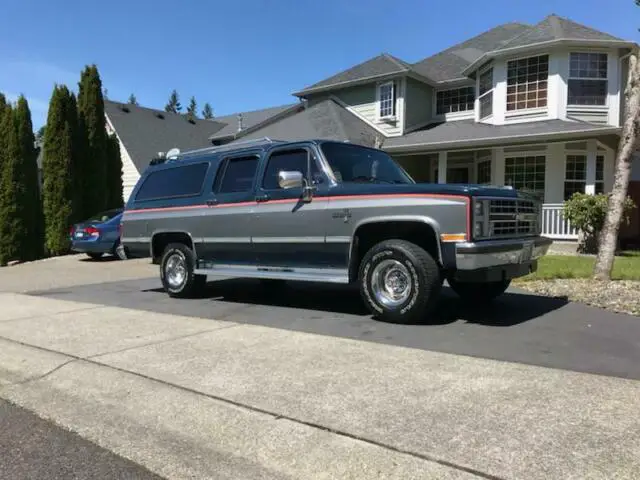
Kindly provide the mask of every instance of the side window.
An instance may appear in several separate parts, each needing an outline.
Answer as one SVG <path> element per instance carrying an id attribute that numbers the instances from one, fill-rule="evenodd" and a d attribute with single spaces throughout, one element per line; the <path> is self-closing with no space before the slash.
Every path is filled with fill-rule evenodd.
<path id="1" fill-rule="evenodd" d="M 224 168 L 220 170 L 216 179 L 215 188 L 216 193 L 232 193 L 247 192 L 251 190 L 258 165 L 259 158 L 256 156 L 251 156 L 247 157 L 241 157 L 228 159 Z"/>
<path id="2" fill-rule="evenodd" d="M 304 177 L 308 179 L 308 151 L 303 149 L 289 150 L 276 152 L 269 157 L 262 184 L 262 188 L 266 190 L 275 190 L 280 189 L 278 182 L 278 175 L 280 171 L 298 171 L 302 172 Z M 311 166 L 314 176 L 320 172 L 314 159 L 311 157 Z"/>
<path id="3" fill-rule="evenodd" d="M 150 174 L 146 179 L 142 185 L 136 196 L 136 201 L 145 201 L 159 199 L 176 197 L 195 196 L 200 194 L 209 163 L 198 163 L 181 166 L 174 168 L 159 170 Z"/>

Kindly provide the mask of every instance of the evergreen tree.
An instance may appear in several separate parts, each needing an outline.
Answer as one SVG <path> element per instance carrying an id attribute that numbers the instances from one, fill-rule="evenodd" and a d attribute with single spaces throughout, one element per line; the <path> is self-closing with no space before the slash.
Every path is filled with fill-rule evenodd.
<path id="1" fill-rule="evenodd" d="M 128 103 L 134 105 L 139 105 L 137 101 L 137 100 L 136 96 L 132 93 L 131 93 L 128 99 Z"/>
<path id="2" fill-rule="evenodd" d="M 169 100 L 165 107 L 165 112 L 178 113 L 182 110 L 182 106 L 179 100 L 179 95 L 175 89 L 171 92 Z"/>
<path id="3" fill-rule="evenodd" d="M 68 230 L 71 224 L 71 220 L 73 201 L 73 180 L 72 176 L 74 139 L 78 138 L 76 121 L 72 117 L 73 113 L 74 99 L 66 86 L 55 86 L 48 110 L 47 126 L 44 142 L 43 175 L 44 179 L 43 192 L 43 209 L 45 224 L 45 245 L 47 252 L 53 255 L 59 255 L 67 252 L 69 245 Z"/>
<path id="4" fill-rule="evenodd" d="M 5 107 L 6 109 L 7 103 L 5 95 L 0 92 L 0 114 L 1 116 L 4 112 Z"/>
<path id="5" fill-rule="evenodd" d="M 44 237 L 44 231 L 37 161 L 38 151 L 35 146 L 35 139 L 29 106 L 25 97 L 20 95 L 15 110 L 15 119 L 22 163 L 25 194 L 25 222 L 27 230 L 27 236 L 24 246 L 23 260 L 34 260 L 43 257 Z"/>
<path id="6" fill-rule="evenodd" d="M 108 201 L 107 164 L 106 152 L 107 144 L 106 124 L 101 80 L 96 65 L 86 66 L 82 73 L 79 88 L 77 105 L 79 124 L 83 142 L 81 156 L 81 164 L 74 163 L 74 172 L 78 177 L 78 185 L 83 193 L 82 197 L 82 216 L 88 216 L 105 209 Z"/>
<path id="7" fill-rule="evenodd" d="M 188 116 L 192 119 L 197 117 L 197 103 L 195 97 L 192 96 L 190 100 L 189 107 L 188 105 L 187 112 Z"/>
<path id="8" fill-rule="evenodd" d="M 202 117 L 205 119 L 211 119 L 214 117 L 213 110 L 210 104 L 207 101 L 207 104 L 206 102 L 202 111 Z"/>
<path id="9" fill-rule="evenodd" d="M 11 261 L 25 259 L 25 244 L 28 236 L 26 206 L 29 200 L 26 191 L 24 177 L 24 168 L 20 150 L 15 118 L 13 110 L 10 106 L 6 106 L 2 115 L 2 122 L 0 128 L 2 138 L 1 145 L 3 159 L 1 163 L 2 167 L 0 174 L 0 265 L 5 265 Z"/>
<path id="10" fill-rule="evenodd" d="M 123 206 L 123 193 L 122 170 L 122 162 L 119 142 L 117 136 L 114 134 L 107 138 L 108 147 L 107 151 L 109 171 L 108 174 L 109 190 L 109 199 L 108 208 L 117 208 Z"/>
<path id="11" fill-rule="evenodd" d="M 35 135 L 35 140 L 37 145 L 41 145 L 43 143 L 46 129 L 46 125 L 42 125 L 38 130 Z"/>

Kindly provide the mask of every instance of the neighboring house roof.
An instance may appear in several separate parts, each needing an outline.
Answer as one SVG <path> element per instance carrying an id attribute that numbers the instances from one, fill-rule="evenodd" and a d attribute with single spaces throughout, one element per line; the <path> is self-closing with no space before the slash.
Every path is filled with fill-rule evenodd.
<path id="1" fill-rule="evenodd" d="M 185 115 L 170 113 L 129 104 L 105 100 L 105 113 L 127 151 L 137 170 L 141 173 L 145 170 L 152 158 L 156 156 L 158 152 L 165 152 L 175 147 L 185 150 L 206 147 L 211 145 L 209 138 L 212 134 L 222 129 L 226 125 L 216 121 L 196 119 L 191 123 Z"/>
<path id="2" fill-rule="evenodd" d="M 375 146 L 377 131 L 331 99 L 328 99 L 308 107 L 294 115 L 289 116 L 258 129 L 243 137 L 243 140 L 266 137 L 274 139 L 290 141 L 310 139 L 327 139 L 350 142 L 368 146 Z"/>
<path id="3" fill-rule="evenodd" d="M 218 123 L 224 124 L 223 128 L 217 131 L 211 136 L 211 140 L 231 139 L 241 136 L 252 129 L 275 120 L 286 114 L 293 113 L 298 109 L 304 108 L 300 102 L 290 104 L 245 112 L 241 112 L 214 118 L 213 120 Z M 242 115 L 242 130 L 239 130 L 239 115 Z"/>
<path id="4" fill-rule="evenodd" d="M 577 138 L 601 135 L 616 134 L 620 132 L 620 128 L 577 121 L 555 120 L 521 123 L 509 125 L 496 125 L 477 123 L 473 120 L 463 120 L 438 124 L 398 137 L 389 138 L 384 141 L 383 149 L 388 151 L 437 150 L 448 148 L 490 146 L 509 144 L 520 144 L 566 137 Z"/>
<path id="5" fill-rule="evenodd" d="M 305 88 L 293 95 L 302 96 L 317 92 L 342 86 L 346 86 L 363 80 L 384 77 L 391 75 L 411 72 L 411 65 L 387 53 L 384 53 L 375 57 Z"/>
<path id="6" fill-rule="evenodd" d="M 484 62 L 496 56 L 530 48 L 542 44 L 566 43 L 571 44 L 605 45 L 625 47 L 631 47 L 633 43 L 577 23 L 559 16 L 552 14 L 499 47 L 485 53 L 467 66 L 463 72 L 466 76 Z"/>
<path id="7" fill-rule="evenodd" d="M 529 30 L 531 26 L 520 23 L 507 23 L 496 27 L 436 54 L 426 58 L 412 65 L 413 70 L 438 82 L 443 82 L 465 78 L 462 71 L 485 53 L 499 48 L 517 36 Z"/>

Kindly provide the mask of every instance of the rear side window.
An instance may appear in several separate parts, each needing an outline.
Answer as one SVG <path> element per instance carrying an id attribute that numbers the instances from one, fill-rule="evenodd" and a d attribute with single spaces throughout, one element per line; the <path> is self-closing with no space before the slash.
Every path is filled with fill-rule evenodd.
<path id="1" fill-rule="evenodd" d="M 257 156 L 248 156 L 228 159 L 223 170 L 220 171 L 216 180 L 215 189 L 217 193 L 232 193 L 247 192 L 252 189 L 253 183 L 255 177 L 259 159 Z"/>
<path id="2" fill-rule="evenodd" d="M 136 196 L 136 201 L 141 201 L 168 198 L 176 197 L 195 196 L 200 194 L 209 163 L 197 163 L 158 171 L 151 173 L 146 179 L 142 185 Z"/>

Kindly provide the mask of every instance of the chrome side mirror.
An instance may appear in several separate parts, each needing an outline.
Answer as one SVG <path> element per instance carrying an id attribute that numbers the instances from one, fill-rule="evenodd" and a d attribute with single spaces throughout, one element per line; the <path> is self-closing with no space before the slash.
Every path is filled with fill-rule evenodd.
<path id="1" fill-rule="evenodd" d="M 278 183 L 281 189 L 285 189 L 298 188 L 303 187 L 304 183 L 303 174 L 298 171 L 280 171 L 278 175 Z"/>

